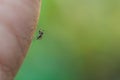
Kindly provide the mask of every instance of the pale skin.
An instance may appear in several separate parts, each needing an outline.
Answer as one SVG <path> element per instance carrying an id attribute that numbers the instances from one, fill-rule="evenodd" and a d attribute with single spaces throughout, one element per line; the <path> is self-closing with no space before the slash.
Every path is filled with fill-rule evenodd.
<path id="1" fill-rule="evenodd" d="M 40 0 L 0 0 L 0 80 L 14 80 L 15 75 L 16 75 L 22 63 L 29 48 L 35 28 L 37 24 L 38 19 L 40 10 Z"/>

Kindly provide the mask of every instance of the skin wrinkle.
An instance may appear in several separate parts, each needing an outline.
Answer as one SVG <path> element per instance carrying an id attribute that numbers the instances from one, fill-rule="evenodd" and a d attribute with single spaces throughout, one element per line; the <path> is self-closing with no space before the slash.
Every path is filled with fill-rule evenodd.
<path id="1" fill-rule="evenodd" d="M 12 26 L 9 25 L 11 24 L 6 25 L 10 27 L 8 27 L 9 29 L 12 33 L 10 34 L 13 34 L 16 38 L 16 40 L 21 51 L 23 57 L 24 55 L 24 50 L 22 48 L 21 42 L 17 32 L 15 30 Z"/>
<path id="2" fill-rule="evenodd" d="M 18 44 L 18 48 L 20 48 L 18 50 L 20 49 L 20 51 L 16 51 L 15 53 L 17 53 L 17 54 L 15 54 L 16 55 L 16 57 L 14 57 L 16 61 L 15 61 L 16 63 L 13 63 L 16 64 L 16 66 L 14 66 L 14 68 L 11 70 L 14 71 L 13 73 L 14 73 L 14 76 L 17 71 L 14 71 L 14 70 L 17 70 L 22 63 L 22 62 L 25 56 L 25 51 L 23 50 L 23 46 L 21 45 L 22 43 L 21 43 L 20 39 L 17 33 L 14 30 L 11 25 L 11 27 L 9 26 L 9 28 L 13 32 L 12 34 L 14 34 L 16 38 L 16 40 Z M 21 54 L 18 56 L 18 54 Z M 20 52 L 18 53 L 18 52 Z M 15 68 L 16 68 L 16 69 Z"/>
<path id="3" fill-rule="evenodd" d="M 15 45 L 11 45 L 11 46 L 9 45 L 7 46 L 12 48 L 16 47 L 16 49 L 14 51 L 7 53 L 11 56 L 7 56 L 6 58 L 6 53 L 2 50 L 0 55 L 5 53 L 4 57 L 1 59 L 0 60 L 0 69 L 2 69 L 2 71 L 0 71 L 1 72 L 5 73 L 6 75 L 4 76 L 9 76 L 9 75 L 13 77 L 15 76 L 19 68 L 22 63 L 25 56 L 28 50 L 30 44 L 32 40 L 33 33 L 35 32 L 36 27 L 35 27 L 37 24 L 40 11 L 38 6 L 40 6 L 38 0 L 18 0 L 19 1 L 21 2 L 20 4 L 18 3 L 19 6 L 16 6 L 18 5 L 9 1 L 13 1 L 13 0 L 0 0 L 1 1 L 3 1 L 3 4 L 1 2 L 0 8 L 1 6 L 0 11 L 0 22 L 1 22 L 0 24 L 4 25 L 3 27 L 5 26 L 9 32 L 10 35 L 14 35 L 14 39 L 16 40 Z M 22 2 L 25 5 L 25 10 L 24 8 L 21 4 Z M 12 78 L 10 79 L 5 78 L 4 80 L 12 80 Z M 9 5 L 3 5 L 7 3 L 7 1 L 8 1 Z M 7 9 L 9 9 L 8 14 L 7 11 L 6 13 Z M 5 10 L 1 8 L 4 7 L 5 7 Z M 16 3 L 17 1 L 17 0 L 15 1 Z M 13 5 L 12 7 L 10 6 Z M 22 15 L 27 15 L 25 16 Z M 9 40 L 4 40 L 7 41 Z M 23 2 L 25 1 L 25 3 Z M 7 39 L 6 37 L 5 39 Z M 12 42 L 11 40 L 10 42 Z M 4 47 L 6 47 L 5 45 Z M 5 56 L 5 60 L 4 58 Z M 12 58 L 13 56 L 13 60 Z M 1 76 L 0 79 L 1 80 Z"/>
<path id="4" fill-rule="evenodd" d="M 14 77 L 20 65 L 20 66 L 23 60 L 24 56 L 21 55 L 20 49 L 19 49 L 13 52 L 14 54 L 11 54 L 14 55 L 14 62 L 13 63 L 10 61 L 10 63 L 12 63 L 12 64 L 9 64 L 7 63 L 5 64 L 5 63 L 3 63 L 4 61 L 2 59 L 0 59 L 0 62 L 1 64 L 5 65 L 11 69 L 12 73 L 13 73 Z M 4 54 L 4 51 L 1 51 L 2 54 Z M 13 64 L 15 65 L 13 66 Z M 9 30 L 9 29 L 7 28 Z M 4 26 L 5 27 L 5 26 Z M 7 27 L 8 27 L 8 26 Z M 16 39 L 15 39 L 16 40 Z M 19 52 L 19 53 L 18 53 Z M 17 54 L 16 53 L 17 53 Z M 19 54 L 20 54 L 20 55 Z M 18 56 L 19 55 L 19 56 Z M 16 56 L 16 57 L 15 57 Z M 8 66 L 7 65 L 8 65 Z"/>
<path id="5" fill-rule="evenodd" d="M 19 12 L 18 8 L 20 8 L 20 12 L 24 12 L 27 13 L 27 12 L 25 12 L 25 10 L 28 10 L 26 9 L 24 10 L 24 11 L 21 11 L 21 9 L 20 6 L 17 8 L 16 6 L 14 6 L 15 4 L 12 6 L 13 7 L 12 9 L 13 9 L 12 11 L 14 11 L 14 12 Z M 15 23 L 19 25 L 21 24 L 21 26 L 20 27 L 22 27 L 22 24 L 26 24 L 26 22 L 23 21 L 22 23 L 19 22 L 19 24 L 18 23 Z M 33 15 L 33 19 L 34 19 L 34 17 L 37 16 L 35 14 L 30 14 Z M 36 10 L 33 10 L 33 9 L 37 9 L 38 10 L 37 8 L 33 8 L 31 11 L 35 11 L 36 12 Z M 24 16 L 22 15 L 23 13 L 21 13 L 21 16 L 19 16 L 20 18 Z M 17 11 L 14 10 L 13 8 L 16 8 Z M 17 25 L 14 25 L 15 28 Z M 24 31 L 24 32 L 28 32 L 28 31 Z M 32 12 L 29 12 L 29 13 L 32 13 Z M 18 14 L 18 13 L 15 13 L 15 14 Z M 21 35 L 24 35 L 24 34 L 21 34 Z M 29 35 L 28 33 L 27 35 Z M 32 24 L 32 21 L 31 21 Z M 23 28 L 20 28 L 23 29 Z M 21 31 L 21 30 L 18 30 Z M 17 32 L 20 33 L 20 32 Z M 14 17 L 15 15 L 13 17 Z M 25 1 L 25 0 L 24 0 Z M 12 14 L 12 13 L 11 14 Z M 20 14 L 20 13 L 19 13 Z M 35 15 L 35 16 L 34 15 Z M 17 17 L 17 16 L 16 17 Z M 32 18 L 32 17 L 31 17 Z M 24 20 L 24 19 L 23 19 Z M 28 19 L 29 20 L 29 19 Z M 12 21 L 12 20 L 11 21 Z M 26 20 L 27 21 L 27 20 Z M 27 28 L 26 29 L 27 29 Z M 25 30 L 25 29 L 24 29 Z"/>
<path id="6" fill-rule="evenodd" d="M 22 50 L 23 52 L 27 50 L 25 49 L 29 49 L 27 48 L 29 47 L 25 48 L 25 45 L 27 45 L 31 43 L 31 40 L 29 39 L 32 39 L 31 36 L 29 38 L 29 35 L 34 35 L 33 34 L 35 29 L 35 27 L 37 23 L 37 20 L 39 20 L 34 18 L 38 16 L 34 16 L 33 21 L 31 22 L 35 22 L 30 26 L 32 26 L 34 27 L 30 27 L 32 28 L 28 31 L 25 32 L 31 32 L 29 33 L 25 33 L 28 34 L 28 35 L 27 37 L 23 35 L 23 37 L 22 37 L 26 44 L 25 44 L 22 46 L 21 45 L 21 49 L 23 47 L 25 50 Z M 19 38 L 18 40 L 19 44 L 21 44 Z M 17 32 L 13 32 L 17 34 L 15 35 L 18 36 Z M 38 14 L 39 16 L 39 12 L 38 10 Z M 16 29 L 12 30 L 12 31 L 16 31 L 14 30 Z M 24 54 L 23 56 L 25 56 Z M 35 26 L 33 26 L 33 25 L 34 25 Z M 27 42 L 28 43 L 26 43 L 26 42 Z"/>
<path id="7" fill-rule="evenodd" d="M 27 37 L 28 37 L 27 39 L 26 36 L 23 35 L 23 39 L 26 41 L 24 42 L 28 42 L 28 44 L 26 43 L 25 46 L 27 44 L 28 46 L 29 42 L 30 44 L 29 39 L 30 41 L 29 36 L 30 35 L 32 35 L 34 31 L 32 30 L 35 28 L 31 27 L 33 28 L 30 30 L 31 33 L 24 33 L 28 35 Z M 16 29 L 12 30 L 14 28 L 10 29 L 15 33 L 16 33 L 16 37 L 17 37 L 19 37 L 18 36 L 17 32 L 14 32 L 15 30 Z M 22 45 L 21 45 L 22 53 L 24 53 L 24 50 L 22 49 Z M 18 39 L 19 46 L 21 43 L 19 42 L 21 41 L 17 38 Z M 30 22 L 36 22 L 36 20 L 33 20 L 33 21 Z M 32 16 L 35 17 L 32 19 L 35 19 L 36 16 Z M 26 48 L 24 46 L 23 44 L 23 48 Z M 35 24 L 37 23 L 32 24 L 31 26 Z M 28 32 L 29 32 L 29 31 L 25 31 Z M 8 23 L 7 21 L 6 23 Z M 10 22 L 9 21 L 9 23 L 10 23 Z M 11 27 L 10 26 L 10 28 L 11 28 Z M 31 38 L 31 36 L 30 37 Z"/>
<path id="8" fill-rule="evenodd" d="M 27 31 L 24 31 L 26 33 L 20 35 L 23 35 L 22 38 L 24 38 L 26 40 L 25 42 L 27 41 L 29 45 L 29 41 L 28 40 L 29 40 L 29 37 L 31 39 L 31 36 L 28 35 L 33 35 L 33 33 L 34 31 L 33 31 L 33 28 L 30 31 L 28 31 L 29 29 L 27 29 Z M 33 23 L 33 22 L 36 22 L 36 19 L 35 19 L 36 15 L 35 16 L 33 15 L 33 21 L 31 21 L 33 23 L 32 25 L 29 25 L 29 24 L 31 24 L 31 23 L 28 23 L 27 25 L 29 25 L 28 27 L 30 27 L 31 26 L 32 27 L 34 24 L 36 24 L 36 23 Z M 24 34 L 26 34 L 25 36 Z M 28 37 L 27 39 L 26 37 Z M 23 23 L 26 24 L 26 23 Z M 35 20 L 34 19 L 35 19 Z M 26 44 L 27 44 L 27 43 Z"/>
<path id="9" fill-rule="evenodd" d="M 0 62 L 0 67 L 3 71 L 4 72 L 7 74 L 8 74 L 12 77 L 16 76 L 15 75 L 12 68 L 9 66 L 5 64 L 1 63 Z"/>
<path id="10" fill-rule="evenodd" d="M 27 53 L 24 51 L 28 51 L 27 50 L 29 46 L 25 46 L 31 43 L 31 38 L 30 37 L 26 37 L 25 35 L 25 37 L 18 36 L 17 32 L 15 30 L 12 26 L 9 25 L 9 29 L 12 31 L 12 35 L 13 33 L 16 37 L 17 42 L 19 43 L 19 47 L 21 48 L 22 52 L 23 53 Z M 24 42 L 25 43 L 27 44 L 21 45 L 23 43 L 20 41 L 20 37 L 21 37 L 21 38 Z M 36 26 L 37 18 L 36 20 L 35 18 L 36 21 L 32 21 L 36 23 L 33 24 Z M 21 56 L 19 56 L 24 58 L 26 56 L 24 54 Z M 33 27 L 32 30 L 29 31 L 33 34 Z M 20 62 L 19 66 L 20 65 L 22 61 L 18 60 L 20 61 L 19 64 Z M 24 50 L 22 49 L 23 47 L 24 49 Z M 17 61 L 16 64 L 18 64 Z M 23 60 L 22 58 L 21 60 Z M 35 27 L 34 26 L 34 28 L 35 28 Z M 21 53 L 20 52 L 20 54 L 21 54 Z M 16 58 L 16 60 L 17 60 L 17 59 Z M 12 70 L 13 70 L 13 69 L 12 68 Z"/>
<path id="11" fill-rule="evenodd" d="M 4 62 L 1 58 L 0 60 L 0 65 L 1 63 L 0 68 L 4 69 L 2 70 L 6 72 L 11 72 L 13 76 L 13 74 L 14 68 L 11 68 L 13 67 L 6 63 L 2 63 Z M 1 51 L 2 55 L 3 54 L 5 53 Z M 17 60 L 17 59 L 16 58 L 16 60 Z M 6 68 L 5 69 L 5 67 L 6 67 Z M 9 69 L 6 69 L 7 68 Z"/>
<path id="12" fill-rule="evenodd" d="M 18 42 L 19 47 L 21 50 L 21 53 L 24 53 L 24 50 L 21 49 L 22 48 L 20 41 L 18 37 L 17 32 L 16 33 L 10 22 L 5 20 L 4 21 L 4 17 L 1 22 L 0 20 L 1 23 L 3 20 L 4 23 L 2 24 L 7 24 L 5 25 L 9 27 L 8 28 L 10 31 L 11 32 L 13 33 L 9 33 L 14 35 L 14 33 L 16 37 L 16 41 Z M 25 54 L 21 55 L 24 56 L 24 55 Z"/>
<path id="13" fill-rule="evenodd" d="M 14 76 L 17 71 L 13 71 L 16 70 L 20 67 L 16 67 L 18 66 L 20 66 L 25 56 L 23 53 L 24 52 L 20 50 L 19 54 L 18 51 L 14 52 L 15 54 L 13 54 L 17 57 L 14 57 L 16 61 L 15 61 L 14 65 L 15 64 L 17 65 L 12 67 L 11 68 L 11 72 L 12 70 L 14 74 Z M 11 28 L 10 23 L 6 22 L 7 23 L 6 26 L 10 26 L 7 28 L 10 30 L 12 30 L 12 26 Z M 18 44 L 20 49 L 22 46 L 19 45 L 22 44 L 17 41 L 19 40 L 17 36 L 16 37 L 17 43 L 20 43 Z M 16 34 L 13 29 L 12 34 Z M 21 54 L 22 52 L 22 56 Z M 18 68 L 16 69 L 14 68 Z M 11 34 L 11 33 L 10 32 L 10 34 Z M 16 53 L 17 53 L 18 54 L 16 54 Z"/>

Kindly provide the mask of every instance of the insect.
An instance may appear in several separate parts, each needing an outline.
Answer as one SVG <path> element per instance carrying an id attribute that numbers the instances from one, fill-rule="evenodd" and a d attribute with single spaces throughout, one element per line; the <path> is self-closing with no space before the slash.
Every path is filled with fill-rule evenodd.
<path id="1" fill-rule="evenodd" d="M 39 34 L 37 38 L 37 40 L 38 40 L 42 39 L 44 32 L 41 30 L 39 30 Z"/>

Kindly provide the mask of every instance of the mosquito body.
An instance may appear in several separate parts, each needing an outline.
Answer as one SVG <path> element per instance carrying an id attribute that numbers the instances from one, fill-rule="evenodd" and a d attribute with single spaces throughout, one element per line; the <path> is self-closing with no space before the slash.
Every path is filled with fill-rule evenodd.
<path id="1" fill-rule="evenodd" d="M 39 34 L 37 38 L 37 40 L 43 39 L 42 38 L 43 34 L 44 34 L 42 30 L 39 30 Z"/>

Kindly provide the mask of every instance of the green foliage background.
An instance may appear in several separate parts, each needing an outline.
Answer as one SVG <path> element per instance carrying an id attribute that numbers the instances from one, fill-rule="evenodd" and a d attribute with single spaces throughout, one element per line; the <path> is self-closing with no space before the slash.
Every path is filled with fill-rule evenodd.
<path id="1" fill-rule="evenodd" d="M 120 72 L 120 56 L 120 22 L 120 0 L 42 0 L 42 5 L 41 14 L 36 33 L 34 34 L 37 36 L 38 31 L 41 27 L 44 31 L 44 34 L 43 39 L 39 41 L 35 40 L 34 39 L 32 43 L 27 56 L 24 63 L 15 80 L 120 80 L 119 74 Z"/>

